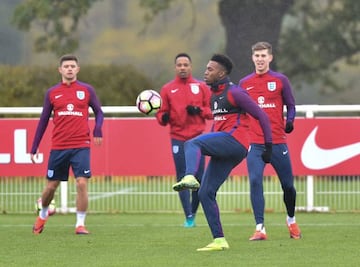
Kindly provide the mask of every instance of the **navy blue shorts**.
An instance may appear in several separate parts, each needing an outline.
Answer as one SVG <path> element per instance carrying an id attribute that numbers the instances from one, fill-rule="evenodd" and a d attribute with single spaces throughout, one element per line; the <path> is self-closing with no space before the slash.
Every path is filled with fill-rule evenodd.
<path id="1" fill-rule="evenodd" d="M 51 149 L 48 164 L 47 179 L 51 180 L 55 180 L 66 181 L 68 180 L 70 167 L 71 167 L 75 178 L 80 177 L 91 178 L 90 159 L 90 148 L 74 148 L 76 149 L 52 150 Z"/>

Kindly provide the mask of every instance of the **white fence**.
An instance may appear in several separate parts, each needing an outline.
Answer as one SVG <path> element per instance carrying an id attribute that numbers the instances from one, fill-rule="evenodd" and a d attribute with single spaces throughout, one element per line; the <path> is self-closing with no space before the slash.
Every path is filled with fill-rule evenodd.
<path id="1" fill-rule="evenodd" d="M 150 205 L 153 201 L 162 203 L 161 211 L 169 211 L 180 210 L 179 202 L 176 193 L 168 191 L 175 177 L 162 177 L 160 184 L 158 178 L 140 177 L 128 179 L 129 177 L 105 178 L 98 183 L 101 188 L 93 189 L 90 182 L 89 197 L 93 200 L 102 197 L 116 196 L 118 200 L 104 201 L 91 209 L 96 212 L 131 211 L 154 211 Z M 297 204 L 299 209 L 305 211 L 329 211 L 334 206 L 339 210 L 346 211 L 355 209 L 360 211 L 360 177 L 326 177 L 326 179 L 318 179 L 311 175 L 295 179 L 298 196 Z M 240 209 L 237 203 L 241 203 L 245 206 L 250 207 L 248 192 L 248 184 L 247 177 L 233 177 L 228 183 L 224 185 L 219 193 L 219 198 L 223 198 L 223 205 L 227 206 L 228 211 Z M 302 115 L 307 118 L 312 118 L 318 115 L 337 114 L 344 114 L 348 116 L 360 116 L 360 105 L 300 105 L 296 107 L 298 117 Z M 270 177 L 265 177 L 264 191 L 267 196 L 267 207 L 272 210 L 282 209 L 282 193 L 277 180 Z M 24 206 L 19 202 L 29 202 L 27 198 L 22 199 L 23 195 L 17 188 L 23 187 L 21 178 L 18 184 L 13 184 L 9 187 L 8 183 L 4 182 L 0 184 L 0 202 L 10 202 L 20 207 Z M 71 183 L 62 182 L 58 198 L 59 208 L 62 212 L 74 212 L 73 190 Z M 14 115 L 19 114 L 41 114 L 42 107 L 0 107 L 0 114 Z M 137 114 L 138 112 L 135 106 L 104 106 L 103 110 L 105 114 Z M 42 186 L 38 181 L 34 189 L 27 190 L 33 199 L 40 194 Z M 321 180 L 328 180 L 330 184 L 322 189 Z M 7 197 L 12 194 L 18 197 L 10 201 Z M 135 192 L 130 189 L 135 187 L 143 189 Z M 346 206 L 343 201 L 348 201 L 352 205 Z M 20 208 L 13 208 L 21 212 L 25 212 Z M 139 204 L 139 196 L 143 197 Z"/>

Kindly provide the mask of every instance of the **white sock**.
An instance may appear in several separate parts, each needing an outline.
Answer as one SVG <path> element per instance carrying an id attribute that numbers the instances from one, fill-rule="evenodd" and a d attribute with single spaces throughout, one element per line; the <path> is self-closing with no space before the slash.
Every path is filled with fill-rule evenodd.
<path id="1" fill-rule="evenodd" d="M 265 234 L 266 234 L 265 228 L 263 224 L 257 224 L 256 227 L 256 231 L 259 231 Z"/>
<path id="2" fill-rule="evenodd" d="M 42 208 L 39 213 L 39 217 L 44 220 L 48 217 L 48 207 L 42 207 Z"/>
<path id="3" fill-rule="evenodd" d="M 85 226 L 85 224 L 86 212 L 81 212 L 77 211 L 76 214 L 76 227 L 81 226 Z"/>
<path id="4" fill-rule="evenodd" d="M 295 217 L 296 216 L 292 217 L 287 216 L 287 223 L 288 225 L 292 224 L 296 222 Z"/>

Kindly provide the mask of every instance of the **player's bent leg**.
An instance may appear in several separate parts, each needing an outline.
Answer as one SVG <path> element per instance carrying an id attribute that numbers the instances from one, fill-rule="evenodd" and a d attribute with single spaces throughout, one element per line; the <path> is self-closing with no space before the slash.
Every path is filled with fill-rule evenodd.
<path id="1" fill-rule="evenodd" d="M 200 184 L 197 180 L 194 175 L 186 175 L 177 183 L 176 183 L 172 186 L 174 191 L 178 191 L 178 192 L 186 189 L 195 190 L 199 189 L 200 185 Z"/>
<path id="2" fill-rule="evenodd" d="M 42 203 L 42 207 L 48 207 L 54 196 L 56 190 L 60 182 L 61 181 L 55 180 L 50 180 L 48 179 L 47 185 L 43 191 L 41 199 Z M 48 216 L 48 212 L 47 209 L 42 208 L 39 213 L 39 216 L 37 217 L 32 229 L 32 232 L 37 235 L 42 233 L 44 229 Z"/>

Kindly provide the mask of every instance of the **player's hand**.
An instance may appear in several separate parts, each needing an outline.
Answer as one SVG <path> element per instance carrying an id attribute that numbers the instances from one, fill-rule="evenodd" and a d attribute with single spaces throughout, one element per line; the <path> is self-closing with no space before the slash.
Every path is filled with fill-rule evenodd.
<path id="1" fill-rule="evenodd" d="M 38 149 L 36 153 L 37 154 L 31 154 L 30 156 L 32 163 L 34 163 L 35 165 L 37 158 L 38 160 Z"/>
<path id="2" fill-rule="evenodd" d="M 161 119 L 163 124 L 167 124 L 169 122 L 170 116 L 169 118 L 169 113 L 165 112 L 162 116 Z"/>
<path id="3" fill-rule="evenodd" d="M 94 143 L 96 146 L 100 146 L 102 143 L 102 137 L 94 137 Z"/>
<path id="4" fill-rule="evenodd" d="M 196 106 L 188 105 L 186 108 L 188 114 L 191 115 L 196 115 L 200 114 L 201 110 L 200 107 Z"/>
<path id="5" fill-rule="evenodd" d="M 285 132 L 287 133 L 291 133 L 293 130 L 294 129 L 293 122 L 289 121 L 287 123 L 286 121 Z"/>
<path id="6" fill-rule="evenodd" d="M 265 147 L 263 152 L 261 156 L 263 161 L 266 163 L 270 163 L 271 159 L 272 151 L 272 143 L 265 143 Z"/>

